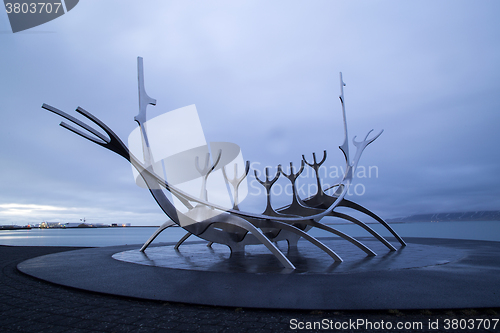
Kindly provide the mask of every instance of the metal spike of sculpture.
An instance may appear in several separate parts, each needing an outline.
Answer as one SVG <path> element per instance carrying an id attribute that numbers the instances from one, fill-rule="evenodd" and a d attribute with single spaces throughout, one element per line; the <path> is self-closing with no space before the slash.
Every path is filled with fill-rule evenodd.
<path id="1" fill-rule="evenodd" d="M 344 143 L 340 146 L 346 161 L 346 170 L 339 183 L 323 190 L 318 168 L 325 162 L 327 154 L 325 150 L 321 161 L 317 162 L 315 153 L 313 153 L 313 162 L 308 162 L 303 154 L 299 170 L 290 163 L 289 174 L 285 173 L 280 164 L 274 177 L 270 179 L 268 167 L 265 172 L 265 180 L 260 179 L 255 169 L 255 178 L 266 189 L 266 208 L 262 214 L 240 211 L 239 186 L 249 173 L 249 164 L 247 160 L 244 172 L 238 177 L 236 163 L 234 167 L 234 178 L 230 179 L 226 172 L 226 164 L 220 165 L 224 150 L 219 149 L 214 162 L 210 164 L 210 154 L 196 156 L 193 162 L 202 179 L 202 184 L 199 198 L 183 190 L 160 175 L 155 168 L 155 162 L 150 143 L 146 115 L 147 105 L 156 105 L 156 100 L 149 97 L 144 87 L 143 61 L 139 56 L 138 61 L 139 100 L 139 113 L 134 119 L 139 125 L 141 138 L 143 159 L 137 158 L 112 130 L 90 113 L 79 107 L 75 110 L 100 128 L 104 133 L 65 113 L 47 104 L 43 104 L 43 108 L 65 118 L 82 129 L 76 128 L 62 121 L 59 125 L 123 157 L 130 162 L 142 178 L 157 203 L 170 220 L 159 227 L 140 249 L 144 251 L 159 234 L 170 226 L 178 225 L 184 228 L 188 233 L 175 245 L 176 250 L 189 236 L 194 235 L 210 242 L 209 246 L 213 243 L 225 244 L 233 251 L 244 251 L 245 245 L 256 244 L 264 244 L 286 269 L 295 269 L 294 265 L 275 245 L 276 241 L 287 240 L 289 247 L 295 247 L 300 237 L 305 239 L 325 252 L 337 262 L 343 261 L 334 251 L 306 232 L 314 227 L 321 229 L 338 236 L 352 243 L 370 256 L 376 255 L 372 250 L 357 240 L 342 232 L 320 222 L 323 217 L 332 216 L 353 222 L 366 230 L 392 251 L 397 250 L 393 245 L 366 224 L 348 215 L 334 211 L 338 207 L 347 207 L 363 213 L 373 218 L 390 231 L 402 246 L 406 245 L 402 238 L 383 220 L 371 211 L 345 198 L 360 158 L 365 148 L 381 135 L 382 131 L 370 139 L 368 133 L 363 141 L 352 140 L 356 150 L 354 158 L 350 158 L 344 95 L 344 83 L 340 72 L 341 101 L 344 129 Z M 211 202 L 207 192 L 207 179 L 216 168 L 221 169 L 226 182 L 232 185 L 232 207 L 225 207 L 217 203 Z M 272 187 L 282 174 L 292 183 L 292 204 L 276 209 L 271 205 Z M 315 171 L 318 192 L 312 197 L 301 199 L 296 188 L 297 179 L 304 169 L 306 164 Z M 186 211 L 182 212 L 173 202 L 173 198 L 179 201 Z M 328 189 L 336 189 L 332 195 L 326 194 Z M 168 191 L 172 195 L 172 199 L 167 198 Z M 165 141 L 165 145 L 174 144 Z M 201 168 L 199 162 L 204 159 Z"/>

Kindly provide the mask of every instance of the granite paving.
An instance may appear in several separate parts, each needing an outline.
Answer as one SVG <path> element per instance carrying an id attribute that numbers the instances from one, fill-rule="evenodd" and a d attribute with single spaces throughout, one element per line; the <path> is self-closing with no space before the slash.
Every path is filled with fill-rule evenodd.
<path id="1" fill-rule="evenodd" d="M 399 310 L 393 309 L 378 311 L 332 311 L 266 310 L 242 308 L 203 306 L 161 301 L 144 300 L 127 297 L 122 297 L 83 291 L 42 281 L 24 274 L 17 270 L 16 265 L 25 260 L 42 255 L 78 249 L 67 247 L 22 247 L 0 246 L 0 264 L 2 271 L 0 278 L 0 332 L 174 332 L 300 332 L 325 331 L 354 332 L 496 332 L 500 331 L 499 323 L 493 330 L 493 323 L 500 318 L 500 308 Z M 300 325 L 328 322 L 342 324 L 352 323 L 359 320 L 373 323 L 392 323 L 393 330 L 364 326 L 356 327 L 352 326 L 337 330 L 309 329 L 299 329 Z M 474 323 L 475 329 L 445 328 L 445 321 L 449 323 Z M 396 330 L 397 323 L 409 324 L 422 323 L 422 328 Z M 479 322 L 490 323 L 489 330 L 484 327 L 477 328 Z M 439 322 L 438 329 L 429 328 L 429 323 Z"/>

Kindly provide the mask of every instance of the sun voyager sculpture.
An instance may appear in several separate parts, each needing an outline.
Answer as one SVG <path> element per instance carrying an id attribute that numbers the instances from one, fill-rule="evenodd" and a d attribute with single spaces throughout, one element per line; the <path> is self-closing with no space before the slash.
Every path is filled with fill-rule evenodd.
<path id="1" fill-rule="evenodd" d="M 326 159 L 326 150 L 319 162 L 312 153 L 312 161 L 303 155 L 300 168 L 295 169 L 291 163 L 287 174 L 279 164 L 275 176 L 269 176 L 269 167 L 265 171 L 265 176 L 259 176 L 258 170 L 254 170 L 255 179 L 264 187 L 266 195 L 266 209 L 260 213 L 241 211 L 239 206 L 246 193 L 246 182 L 250 169 L 250 162 L 244 162 L 238 145 L 226 142 L 206 143 L 197 113 L 194 105 L 168 112 L 149 120 L 146 116 L 147 105 L 156 105 L 156 101 L 148 96 L 144 88 L 143 60 L 138 56 L 139 113 L 134 119 L 139 126 L 129 137 L 128 148 L 111 129 L 96 117 L 79 106 L 75 111 L 99 128 L 98 129 L 50 105 L 43 104 L 42 108 L 61 116 L 80 128 L 75 127 L 63 121 L 61 126 L 125 158 L 133 166 L 137 184 L 147 187 L 161 209 L 169 217 L 169 221 L 160 226 L 139 250 L 144 252 L 155 238 L 168 227 L 178 225 L 188 232 L 175 246 L 176 250 L 189 236 L 194 235 L 209 242 L 227 245 L 232 253 L 245 251 L 245 245 L 264 244 L 285 268 L 294 270 L 295 266 L 275 244 L 281 240 L 286 240 L 289 248 L 297 247 L 298 239 L 303 238 L 326 253 L 337 262 L 343 261 L 333 250 L 307 232 L 312 228 L 318 228 L 349 241 L 370 256 L 376 256 L 375 252 L 356 239 L 320 221 L 325 217 L 332 216 L 349 221 L 363 228 L 391 251 L 398 250 L 391 243 L 365 223 L 349 215 L 335 210 L 340 207 L 345 207 L 361 212 L 374 219 L 388 230 L 402 246 L 406 246 L 404 240 L 378 215 L 345 197 L 353 181 L 353 176 L 364 149 L 383 133 L 369 137 L 371 130 L 362 141 L 352 141 L 356 149 L 353 159 L 350 154 L 344 99 L 344 83 L 340 72 L 340 99 L 343 115 L 344 141 L 340 147 L 346 161 L 346 169 L 338 184 L 324 188 L 318 171 Z M 292 188 L 291 204 L 276 209 L 271 203 L 272 187 L 281 176 L 288 179 Z M 314 170 L 317 186 L 316 194 L 306 198 L 300 198 L 295 182 L 306 166 Z"/>

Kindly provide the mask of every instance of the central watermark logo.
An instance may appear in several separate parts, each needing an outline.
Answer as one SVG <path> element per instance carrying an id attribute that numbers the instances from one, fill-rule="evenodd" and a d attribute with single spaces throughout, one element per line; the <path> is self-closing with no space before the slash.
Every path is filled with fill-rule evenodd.
<path id="1" fill-rule="evenodd" d="M 224 207 L 233 208 L 247 196 L 248 192 L 247 181 L 240 181 L 238 186 L 230 188 L 229 183 L 231 179 L 236 179 L 245 171 L 246 165 L 239 146 L 229 142 L 207 142 L 195 105 L 191 105 L 182 108 L 167 112 L 146 121 L 142 127 L 138 127 L 129 135 L 128 144 L 130 150 L 133 155 L 140 159 L 145 166 L 164 179 L 169 184 L 174 186 L 192 197 Z M 173 202 L 175 207 L 179 212 L 188 213 L 191 207 L 177 197 L 166 193 Z M 136 184 L 145 188 L 149 187 L 136 169 L 132 167 Z M 223 212 L 219 210 L 211 210 L 203 214 L 217 215 Z M 146 137 L 142 131 L 147 133 Z"/>

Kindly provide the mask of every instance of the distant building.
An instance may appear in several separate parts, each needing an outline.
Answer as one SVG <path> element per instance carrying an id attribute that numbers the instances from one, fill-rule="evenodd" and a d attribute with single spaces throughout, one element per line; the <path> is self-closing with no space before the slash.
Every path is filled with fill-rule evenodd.
<path id="1" fill-rule="evenodd" d="M 63 225 L 59 222 L 49 222 L 45 221 L 39 224 L 39 228 L 43 229 L 46 228 L 63 228 Z"/>
<path id="2" fill-rule="evenodd" d="M 121 224 L 113 223 L 112 222 L 111 227 L 129 227 L 132 225 L 129 223 Z"/>
<path id="3" fill-rule="evenodd" d="M 65 223 L 62 225 L 66 228 L 73 228 L 77 227 L 82 223 L 76 222 L 69 222 Z"/>

